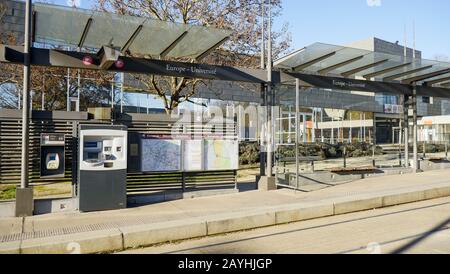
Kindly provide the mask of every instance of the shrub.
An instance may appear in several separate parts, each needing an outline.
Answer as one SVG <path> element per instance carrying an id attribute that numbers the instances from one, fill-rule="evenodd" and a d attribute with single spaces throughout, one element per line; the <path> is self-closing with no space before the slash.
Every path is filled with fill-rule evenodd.
<path id="1" fill-rule="evenodd" d="M 250 165 L 255 164 L 260 162 L 259 156 L 260 152 L 259 144 L 256 142 L 241 142 L 239 145 L 239 164 L 242 165 Z"/>

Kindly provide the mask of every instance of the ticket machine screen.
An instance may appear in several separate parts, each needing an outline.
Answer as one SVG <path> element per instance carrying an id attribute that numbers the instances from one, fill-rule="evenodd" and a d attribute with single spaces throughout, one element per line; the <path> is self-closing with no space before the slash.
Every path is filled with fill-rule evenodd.
<path id="1" fill-rule="evenodd" d="M 99 160 L 99 154 L 94 152 L 88 152 L 87 155 L 87 159 L 90 160 Z"/>

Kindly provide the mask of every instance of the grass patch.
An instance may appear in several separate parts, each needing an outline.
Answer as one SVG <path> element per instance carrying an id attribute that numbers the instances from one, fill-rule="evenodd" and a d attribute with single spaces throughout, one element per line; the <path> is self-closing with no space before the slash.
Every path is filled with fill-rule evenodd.
<path id="1" fill-rule="evenodd" d="M 0 200 L 8 200 L 15 199 L 16 195 L 16 186 L 14 185 L 0 185 Z"/>
<path id="2" fill-rule="evenodd" d="M 34 186 L 33 189 L 34 193 L 34 197 L 39 197 L 39 198 L 55 196 L 67 195 L 70 196 L 72 188 L 72 186 L 70 182 L 66 183 L 58 183 L 46 185 L 42 185 Z"/>

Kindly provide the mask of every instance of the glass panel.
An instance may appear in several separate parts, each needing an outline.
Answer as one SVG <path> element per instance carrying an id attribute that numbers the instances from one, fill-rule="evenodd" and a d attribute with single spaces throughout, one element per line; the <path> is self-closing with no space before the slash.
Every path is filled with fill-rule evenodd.
<path id="1" fill-rule="evenodd" d="M 36 42 L 46 43 L 51 42 L 60 43 L 64 45 L 70 45 L 77 46 L 78 44 L 88 19 L 96 13 L 94 11 L 80 10 L 80 12 L 75 13 L 73 8 L 43 4 L 41 3 L 36 3 L 32 5 L 37 13 L 35 20 L 36 20 L 35 32 Z"/>
<path id="2" fill-rule="evenodd" d="M 284 85 L 276 88 L 277 103 L 281 105 L 280 116 L 277 132 L 276 169 L 277 178 L 279 184 L 306 191 L 311 191 L 344 183 L 355 180 L 355 175 L 362 174 L 370 175 L 380 173 L 399 172 L 405 164 L 403 125 L 403 111 L 400 107 L 403 103 L 402 97 L 378 94 L 364 97 L 371 98 L 371 103 L 357 105 L 353 101 L 359 101 L 360 95 L 336 90 L 310 89 L 301 89 L 297 129 L 299 133 L 297 138 L 298 152 L 295 148 L 296 143 L 292 141 L 295 129 L 295 119 L 293 114 L 295 107 L 295 87 Z M 436 105 L 425 107 L 419 105 L 419 116 L 429 112 L 450 113 L 450 102 L 441 102 L 435 97 L 431 102 Z M 424 127 L 423 134 L 433 136 L 435 142 L 449 136 L 444 126 L 440 125 L 433 130 Z M 441 157 L 444 152 L 443 146 L 434 143 L 426 146 L 425 153 L 431 157 Z M 342 100 L 335 99 L 334 94 L 340 94 Z M 296 154 L 299 161 L 297 178 Z M 397 106 L 386 110 L 385 105 Z M 349 100 L 345 95 L 354 96 Z M 333 108 L 333 104 L 338 107 Z"/>
<path id="3" fill-rule="evenodd" d="M 318 72 L 319 70 L 336 65 L 349 60 L 357 57 L 366 55 L 370 53 L 369 51 L 351 48 L 344 48 L 340 50 L 339 50 L 336 55 L 334 55 L 309 67 L 305 68 L 304 71 Z"/>
<path id="4" fill-rule="evenodd" d="M 423 81 L 421 81 L 421 83 L 425 82 L 429 82 L 437 80 L 442 80 L 440 79 L 444 80 L 442 82 L 437 84 L 439 86 L 440 84 L 444 84 L 449 81 L 450 81 L 450 79 L 447 78 L 450 78 L 450 73 L 448 73 L 446 74 L 440 75 L 435 77 L 429 78 Z"/>
<path id="5" fill-rule="evenodd" d="M 403 73 L 407 73 L 408 71 L 412 71 L 416 69 L 425 68 L 429 66 L 434 66 L 438 64 L 440 62 L 421 59 L 417 59 L 413 61 L 411 65 L 404 67 L 398 69 L 387 74 L 381 75 L 378 77 L 388 77 Z M 433 67 L 434 68 L 430 68 L 423 70 L 419 72 L 408 74 L 404 76 L 394 79 L 395 80 L 399 80 L 408 78 L 413 77 L 419 74 L 423 74 L 433 72 L 435 68 Z"/>
<path id="6" fill-rule="evenodd" d="M 388 59 L 392 58 L 393 57 L 387 54 L 370 52 L 370 53 L 366 54 L 363 58 L 355 62 L 346 65 L 339 68 L 334 71 L 334 73 L 339 74 L 346 72 L 372 64 Z"/>
<path id="7" fill-rule="evenodd" d="M 316 43 L 303 49 L 284 58 L 280 59 L 275 62 L 275 66 L 285 68 L 294 68 L 300 65 L 311 61 L 336 51 L 343 49 L 345 47 L 339 46 L 331 45 L 320 43 Z"/>
<path id="8" fill-rule="evenodd" d="M 345 72 L 377 63 L 383 60 L 389 60 L 385 62 L 356 73 L 353 77 L 360 78 L 366 75 L 378 72 L 385 70 L 389 70 L 379 75 L 375 76 L 375 80 L 383 80 L 383 78 L 404 73 L 429 66 L 434 67 L 406 75 L 393 80 L 404 80 L 409 78 L 443 70 L 450 67 L 450 63 L 423 59 L 414 59 L 410 57 L 405 57 L 401 55 L 397 55 L 374 52 L 360 49 L 339 46 L 320 43 L 315 43 L 276 61 L 275 67 L 291 69 L 317 59 L 333 52 L 337 53 L 302 69 L 303 72 L 316 73 L 322 69 L 333 66 L 360 56 L 364 56 L 359 60 L 355 61 L 330 71 L 327 75 L 340 75 Z M 393 70 L 389 69 L 403 65 L 403 64 L 410 64 Z"/>
<path id="9" fill-rule="evenodd" d="M 191 27 L 187 35 L 183 38 L 182 42 L 175 46 L 168 56 L 169 57 L 195 57 L 201 54 L 217 44 L 219 42 L 230 35 L 231 35 L 231 31 L 202 27 Z"/>
<path id="10" fill-rule="evenodd" d="M 423 62 L 423 64 L 433 64 L 434 66 L 430 69 L 407 75 L 398 79 L 399 81 L 404 80 L 415 77 L 419 76 L 428 75 L 426 74 L 442 71 L 440 70 L 450 69 L 450 63 L 445 63 L 434 61 L 422 60 Z"/>
<path id="11" fill-rule="evenodd" d="M 112 44 L 116 47 L 122 48 L 133 34 L 140 24 L 144 26 L 130 48 L 131 52 L 154 56 L 158 56 L 186 31 L 189 32 L 170 53 L 168 57 L 195 57 L 209 49 L 231 34 L 231 31 L 199 26 L 191 26 L 156 20 L 148 18 L 115 14 L 53 5 L 38 3 L 33 6 L 37 13 L 36 20 L 36 41 L 42 43 L 56 43 L 60 45 L 68 45 L 77 46 L 80 40 L 86 24 L 89 18 L 93 18 L 84 46 L 97 49 L 104 45 Z"/>

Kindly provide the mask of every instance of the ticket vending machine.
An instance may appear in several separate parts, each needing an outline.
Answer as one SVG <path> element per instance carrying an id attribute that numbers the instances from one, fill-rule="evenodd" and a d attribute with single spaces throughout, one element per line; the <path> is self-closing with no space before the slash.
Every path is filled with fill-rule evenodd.
<path id="1" fill-rule="evenodd" d="M 65 176 L 65 135 L 58 133 L 42 133 L 40 140 L 40 177 L 43 178 L 52 177 L 56 178 Z"/>
<path id="2" fill-rule="evenodd" d="M 110 210 L 126 208 L 127 203 L 126 188 L 127 162 L 127 126 L 98 125 L 79 125 L 78 184 L 78 204 L 80 212 Z"/>

